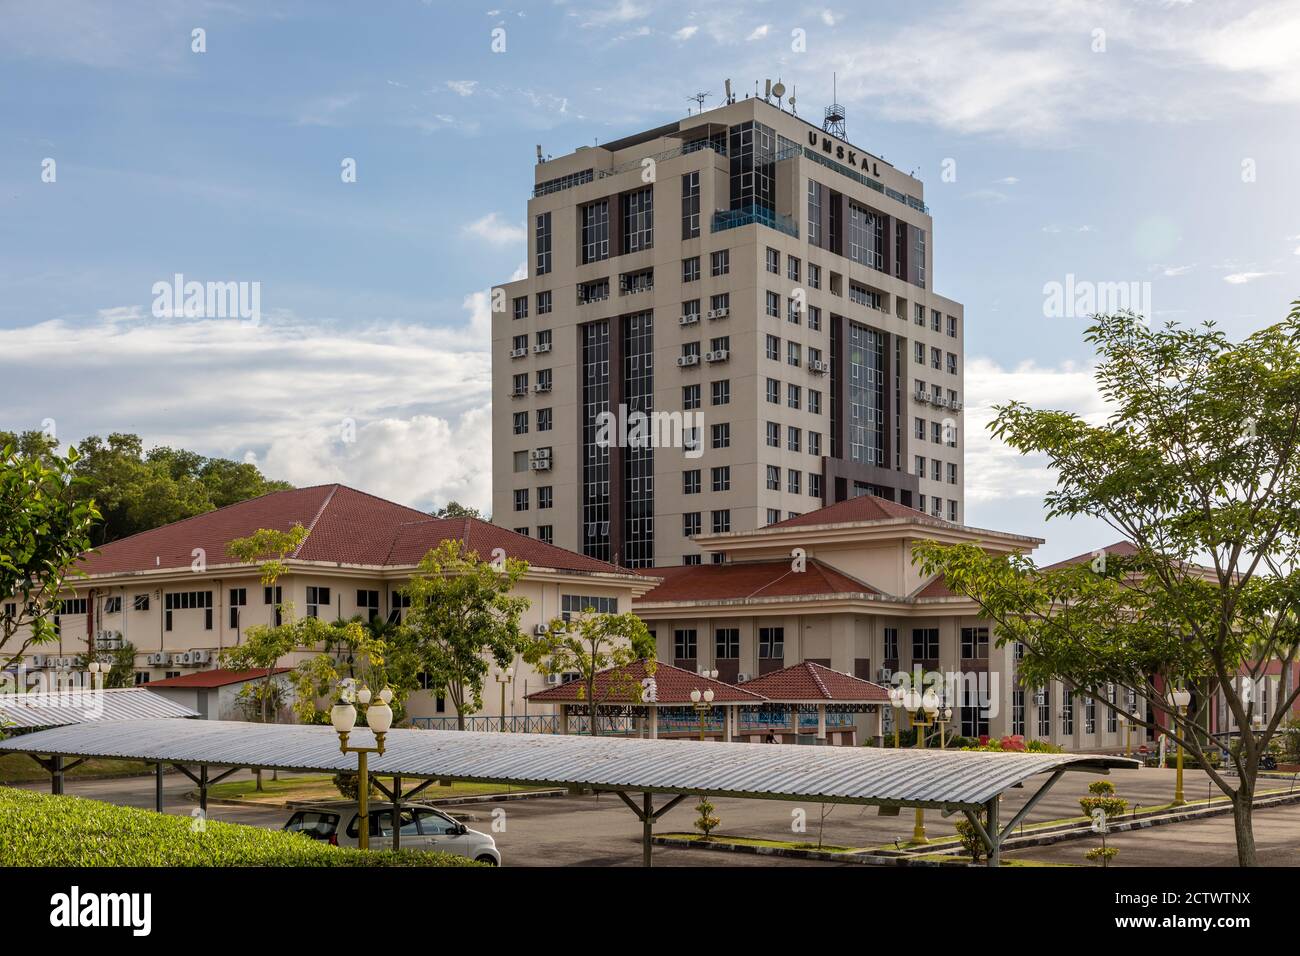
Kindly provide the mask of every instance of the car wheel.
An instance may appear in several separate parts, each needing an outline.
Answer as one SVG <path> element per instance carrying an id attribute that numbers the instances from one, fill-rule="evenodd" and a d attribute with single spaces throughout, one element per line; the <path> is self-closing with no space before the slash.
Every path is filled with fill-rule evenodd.
<path id="1" fill-rule="evenodd" d="M 477 862 L 486 864 L 490 866 L 497 866 L 498 864 L 497 860 L 493 857 L 488 855 L 479 855 L 475 861 Z"/>

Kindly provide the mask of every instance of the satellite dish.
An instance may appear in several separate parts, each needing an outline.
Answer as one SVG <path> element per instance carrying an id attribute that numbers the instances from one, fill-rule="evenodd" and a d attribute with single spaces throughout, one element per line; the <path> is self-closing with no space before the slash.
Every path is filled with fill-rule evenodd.
<path id="1" fill-rule="evenodd" d="M 785 93 L 785 87 L 779 80 L 771 89 L 772 94 L 776 96 L 779 99 L 783 97 Z"/>

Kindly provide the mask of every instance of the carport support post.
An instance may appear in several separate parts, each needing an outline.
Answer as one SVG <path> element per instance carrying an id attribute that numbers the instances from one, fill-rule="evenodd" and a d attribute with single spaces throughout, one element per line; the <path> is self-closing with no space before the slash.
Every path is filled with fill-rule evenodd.
<path id="1" fill-rule="evenodd" d="M 54 795 L 60 795 L 64 794 L 64 758 L 60 755 L 53 755 L 51 759 L 51 793 Z"/>
<path id="2" fill-rule="evenodd" d="M 999 806 L 999 798 L 996 794 L 986 804 L 986 820 L 987 832 L 993 846 L 989 848 L 987 865 L 991 867 L 1000 867 L 1000 848 L 1002 840 L 1002 834 L 1000 829 L 998 816 Z"/>
<path id="3" fill-rule="evenodd" d="M 654 818 L 652 793 L 646 792 L 643 796 L 642 820 L 643 824 L 643 866 L 652 868 L 652 837 Z"/>
<path id="4" fill-rule="evenodd" d="M 200 767 L 199 793 L 200 801 L 200 809 L 205 817 L 207 812 L 208 784 L 208 766 L 203 763 Z"/>
<path id="5" fill-rule="evenodd" d="M 392 847 L 394 851 L 400 850 L 400 838 L 402 826 L 401 821 L 402 776 L 394 774 L 392 794 L 393 812 L 392 818 L 393 824 L 393 834 Z"/>
<path id="6" fill-rule="evenodd" d="M 163 765 L 160 761 L 155 764 L 155 808 L 156 812 L 163 813 Z"/>

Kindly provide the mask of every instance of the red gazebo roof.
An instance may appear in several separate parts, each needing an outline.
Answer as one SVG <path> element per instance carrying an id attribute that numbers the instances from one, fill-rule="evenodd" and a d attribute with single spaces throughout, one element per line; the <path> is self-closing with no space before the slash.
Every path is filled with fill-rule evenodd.
<path id="1" fill-rule="evenodd" d="M 757 693 L 774 702 L 884 703 L 889 701 L 887 690 L 879 685 L 810 661 L 806 661 L 757 677 L 744 685 L 747 690 Z"/>
<path id="2" fill-rule="evenodd" d="M 763 704 L 766 698 L 745 688 L 700 676 L 694 672 L 662 662 L 655 662 L 653 676 L 656 686 L 657 704 L 661 706 L 683 706 L 692 704 L 690 695 L 692 690 L 714 690 L 714 703 Z M 611 668 L 597 673 L 595 693 L 599 699 L 612 703 L 641 703 L 639 696 L 630 694 L 626 689 L 606 697 L 616 669 L 626 675 L 626 680 L 638 685 L 647 675 L 646 661 L 640 659 L 621 668 Z M 580 681 L 573 681 L 526 695 L 528 700 L 541 703 L 587 703 L 580 695 L 585 693 L 585 684 Z"/>

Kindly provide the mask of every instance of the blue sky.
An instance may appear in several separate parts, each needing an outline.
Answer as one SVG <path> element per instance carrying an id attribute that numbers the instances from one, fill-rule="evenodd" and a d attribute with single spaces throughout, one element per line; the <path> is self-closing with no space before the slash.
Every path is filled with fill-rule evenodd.
<path id="1" fill-rule="evenodd" d="M 534 143 L 555 155 L 684 116 L 691 93 L 778 76 L 796 89 L 801 114 L 819 117 L 836 72 L 850 140 L 922 178 L 935 221 L 935 289 L 966 304 L 968 523 L 1047 536 L 1046 558 L 1109 543 L 1106 528 L 1042 522 L 1041 495 L 1051 476 L 979 434 L 991 403 L 1012 398 L 1099 415 L 1080 318 L 1044 317 L 1045 282 L 1149 282 L 1155 319 L 1218 322 L 1237 335 L 1279 319 L 1300 290 L 1300 192 L 1295 183 L 1300 132 L 1300 11 L 1294 3 L 1166 0 L 801 5 L 797 3 L 542 2 L 510 7 L 456 3 L 5 3 L 0 22 L 0 426 L 23 429 L 52 419 L 63 441 L 120 429 L 213 454 L 255 459 L 268 473 L 301 484 L 339 480 L 425 508 L 452 498 L 488 504 L 486 290 L 521 269 Z M 153 317 L 151 286 L 178 273 L 189 279 L 261 283 L 261 323 Z M 357 182 L 341 182 L 341 162 L 356 160 Z M 205 30 L 206 53 L 191 51 L 193 29 Z M 505 51 L 492 52 L 493 30 L 504 30 Z M 41 181 L 44 160 L 54 159 L 54 182 Z M 356 441 L 341 441 L 345 421 L 355 422 Z"/>

